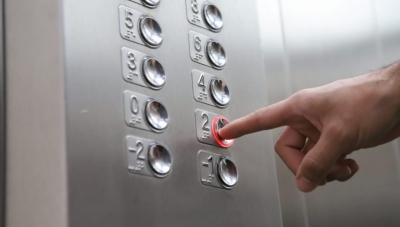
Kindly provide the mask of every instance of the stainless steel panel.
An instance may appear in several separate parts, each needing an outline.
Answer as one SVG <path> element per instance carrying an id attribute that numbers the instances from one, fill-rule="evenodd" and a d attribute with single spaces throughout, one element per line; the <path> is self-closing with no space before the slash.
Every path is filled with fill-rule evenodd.
<path id="1" fill-rule="evenodd" d="M 6 69 L 7 133 L 6 198 L 6 227 L 34 226 L 47 227 L 67 227 L 67 177 L 66 156 L 64 68 L 62 2 L 61 0 L 26 0 L 22 1 L 4 0 L 5 16 L 5 35 L 6 45 L 5 49 Z"/>
<path id="2" fill-rule="evenodd" d="M 128 82 L 140 85 L 146 87 L 150 87 L 148 82 L 145 80 L 145 76 L 143 70 L 143 61 L 148 58 L 153 58 L 147 54 L 131 49 L 124 47 L 121 50 L 122 60 L 122 64 L 123 78 Z M 163 87 L 161 85 L 161 88 L 160 87 L 156 87 L 155 89 L 161 89 Z M 154 88 L 153 86 L 151 87 Z"/>
<path id="3" fill-rule="evenodd" d="M 66 82 L 69 200 L 69 225 L 74 227 L 145 226 L 274 226 L 281 226 L 280 210 L 272 141 L 269 133 L 254 134 L 238 139 L 231 148 L 225 149 L 199 143 L 196 137 L 194 110 L 201 109 L 234 119 L 267 105 L 264 72 L 257 19 L 257 6 L 255 1 L 239 1 L 234 4 L 219 0 L 213 2 L 224 7 L 224 29 L 218 33 L 195 27 L 186 20 L 186 1 L 176 0 L 164 1 L 155 9 L 149 9 L 127 1 L 81 0 L 64 0 L 66 64 Z M 169 149 L 174 159 L 173 172 L 164 179 L 160 179 L 129 174 L 126 170 L 126 152 L 124 138 L 128 135 L 149 139 L 165 144 Z M 125 125 L 122 96 L 125 89 L 158 99 L 168 108 L 171 119 L 168 129 L 160 134 L 128 127 Z M 153 56 L 160 60 L 169 76 L 166 85 L 158 91 L 128 83 L 122 79 L 120 50 L 124 46 Z M 153 49 L 122 39 L 119 33 L 119 16 L 118 7 L 122 4 L 153 16 L 162 24 L 164 41 L 159 49 Z M 199 150 L 206 150 L 216 154 L 232 157 L 240 172 L 240 181 L 235 189 L 227 190 L 204 186 L 199 179 L 198 154 Z M 193 98 L 192 78 L 191 73 L 194 68 L 225 79 L 233 96 L 228 108 L 223 109 L 196 102 Z M 220 41 L 229 54 L 229 60 L 225 68 L 219 71 L 192 61 L 190 57 L 188 34 L 193 30 Z M 237 27 L 244 21 L 253 21 L 249 26 Z"/>
<path id="4" fill-rule="evenodd" d="M 136 137 L 132 136 L 127 136 L 126 141 L 127 164 L 127 169 L 130 173 L 134 174 L 138 174 L 146 176 L 155 176 L 160 177 L 160 175 L 153 171 L 150 165 L 148 157 L 150 147 L 154 144 L 160 144 L 156 142 L 151 140 Z M 168 164 L 172 164 L 172 160 L 171 162 Z M 165 177 L 166 175 L 161 176 Z"/>
<path id="5" fill-rule="evenodd" d="M 5 218 L 4 220 L 5 214 L 5 184 L 6 182 L 5 177 L 6 177 L 5 173 L 6 155 L 5 151 L 6 147 L 5 142 L 6 131 L 5 110 L 5 68 L 4 64 L 5 60 L 4 55 L 4 26 L 3 19 L 4 15 L 3 2 L 2 0 L 0 2 L 0 227 L 5 227 Z"/>
<path id="6" fill-rule="evenodd" d="M 199 151 L 198 158 L 199 173 L 201 183 L 207 186 L 210 186 L 220 188 L 225 188 L 221 182 L 218 175 L 219 174 L 217 169 L 218 167 L 218 161 L 225 156 L 220 155 L 205 151 Z M 231 189 L 233 188 L 228 188 Z"/>
<path id="7" fill-rule="evenodd" d="M 206 0 L 186 0 L 187 19 L 191 23 L 202 28 L 208 29 L 215 32 L 219 32 L 222 29 L 223 25 L 223 18 L 221 10 L 218 6 Z M 215 23 L 216 23 L 213 27 L 209 25 L 207 20 L 206 15 L 209 16 L 215 16 L 208 19 L 210 19 Z M 214 7 L 214 10 L 210 10 L 210 6 Z M 209 9 L 206 12 L 205 9 Z M 217 24 L 218 24 L 218 26 L 214 26 Z"/>
<path id="8" fill-rule="evenodd" d="M 374 5 L 369 1 L 304 1 L 300 2 L 284 0 L 275 2 L 267 1 L 270 6 L 281 7 L 281 12 L 267 10 L 271 16 L 265 16 L 265 20 L 260 22 L 270 26 L 264 30 L 264 36 L 268 41 L 264 41 L 265 61 L 268 81 L 274 85 L 269 85 L 269 99 L 273 102 L 281 100 L 298 90 L 321 85 L 340 79 L 356 76 L 379 68 L 400 56 L 396 50 L 398 37 L 392 36 L 392 41 L 385 44 L 386 34 L 379 33 L 380 29 L 376 22 Z M 361 167 L 360 171 L 351 181 L 344 183 L 332 183 L 305 196 L 297 190 L 294 177 L 281 161 L 277 162 L 281 199 L 284 226 L 397 226 L 400 221 L 399 216 L 394 213 L 400 206 L 400 185 L 399 164 L 396 157 L 397 151 L 391 143 L 383 146 L 356 152 L 352 157 L 359 161 Z M 391 1 L 375 1 L 375 5 L 386 5 L 380 9 L 382 15 L 393 15 L 386 19 L 393 25 L 399 23 L 394 17 L 397 2 Z M 390 29 L 392 34 L 397 33 L 398 26 L 394 26 Z M 281 30 L 278 21 L 272 16 L 281 17 L 282 25 Z M 281 31 L 282 41 L 275 35 Z M 393 56 L 387 57 L 384 52 L 389 51 Z M 274 133 L 275 139 L 279 133 Z"/>

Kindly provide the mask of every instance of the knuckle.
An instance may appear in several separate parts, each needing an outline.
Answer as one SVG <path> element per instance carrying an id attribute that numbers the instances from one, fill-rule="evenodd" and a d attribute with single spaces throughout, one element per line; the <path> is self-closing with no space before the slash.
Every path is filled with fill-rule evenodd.
<path id="1" fill-rule="evenodd" d="M 312 93 L 313 93 L 312 89 L 303 89 L 293 94 L 290 99 L 291 99 L 291 101 L 293 108 L 299 111 L 304 110 L 311 108 L 312 102 L 310 102 L 310 98 L 312 98 Z"/>
<path id="2" fill-rule="evenodd" d="M 314 182 L 318 183 L 322 181 L 327 178 L 326 177 L 328 172 L 327 169 L 327 167 L 321 163 L 316 159 L 312 157 L 306 157 L 303 161 L 303 166 L 302 171 L 304 176 L 308 179 Z"/>

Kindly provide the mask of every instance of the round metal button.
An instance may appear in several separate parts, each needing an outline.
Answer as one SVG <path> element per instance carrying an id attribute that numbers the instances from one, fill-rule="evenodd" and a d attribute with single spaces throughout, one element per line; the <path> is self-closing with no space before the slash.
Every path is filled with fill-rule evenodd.
<path id="1" fill-rule="evenodd" d="M 164 69 L 160 62 L 154 58 L 149 57 L 145 57 L 143 60 L 142 69 L 142 73 L 145 80 L 147 84 L 153 88 L 158 89 L 162 88 L 164 85 L 166 81 L 166 77 Z"/>
<path id="2" fill-rule="evenodd" d="M 220 11 L 216 6 L 212 4 L 207 2 L 204 6 L 203 9 L 203 16 L 208 27 L 213 31 L 217 32 L 221 30 L 223 26 L 223 20 L 222 15 Z"/>
<path id="3" fill-rule="evenodd" d="M 142 3 L 146 6 L 150 8 L 156 8 L 159 4 L 161 0 L 142 0 Z"/>
<path id="4" fill-rule="evenodd" d="M 145 15 L 140 18 L 139 27 L 139 31 L 143 41 L 149 46 L 155 48 L 159 47 L 161 44 L 163 40 L 163 36 L 161 27 L 155 19 L 149 16 Z"/>
<path id="5" fill-rule="evenodd" d="M 229 89 L 226 83 L 221 79 L 213 78 L 211 81 L 210 85 L 210 89 L 214 102 L 219 106 L 224 107 L 228 105 L 230 101 L 230 94 Z"/>
<path id="6" fill-rule="evenodd" d="M 218 135 L 218 131 L 222 128 L 226 126 L 229 122 L 225 117 L 221 116 L 216 116 L 218 117 L 215 117 L 212 123 L 212 133 L 214 138 L 218 145 L 224 148 L 228 148 L 233 145 L 234 141 L 233 139 L 229 140 L 223 139 Z"/>
<path id="7" fill-rule="evenodd" d="M 227 61 L 227 57 L 224 49 L 222 45 L 217 42 L 213 40 L 209 40 L 206 46 L 206 48 L 207 56 L 213 67 L 218 68 L 216 69 L 221 69 L 225 66 Z"/>
<path id="8" fill-rule="evenodd" d="M 166 129 L 168 125 L 169 119 L 167 110 L 163 104 L 156 100 L 152 99 L 151 99 L 147 101 L 145 108 L 145 112 L 147 120 L 153 130 L 160 132 Z"/>
<path id="9" fill-rule="evenodd" d="M 172 164 L 172 159 L 170 154 L 168 150 L 164 147 L 158 144 L 151 144 L 149 148 L 148 155 L 148 161 L 152 170 L 156 173 L 155 174 L 161 177 L 164 176 L 170 172 Z"/>
<path id="10" fill-rule="evenodd" d="M 235 164 L 233 161 L 226 157 L 221 157 L 218 162 L 218 166 L 217 171 L 218 169 L 218 176 L 223 186 L 229 189 L 233 188 L 236 184 L 237 184 L 239 175 Z"/>

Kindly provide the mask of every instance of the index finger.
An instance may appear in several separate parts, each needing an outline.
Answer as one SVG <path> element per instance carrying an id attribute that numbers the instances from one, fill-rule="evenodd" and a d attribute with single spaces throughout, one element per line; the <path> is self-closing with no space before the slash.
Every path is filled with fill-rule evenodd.
<path id="1" fill-rule="evenodd" d="M 240 137 L 246 134 L 248 134 L 263 130 L 267 130 L 279 127 L 286 125 L 288 117 L 292 114 L 292 109 L 287 99 L 272 105 L 258 110 L 244 117 L 238 119 L 231 122 L 221 129 L 220 129 L 218 133 L 221 138 L 226 139 L 232 139 Z"/>

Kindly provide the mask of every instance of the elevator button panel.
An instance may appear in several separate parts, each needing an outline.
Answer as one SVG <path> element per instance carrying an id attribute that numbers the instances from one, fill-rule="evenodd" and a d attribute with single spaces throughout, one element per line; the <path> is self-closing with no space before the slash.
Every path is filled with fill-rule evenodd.
<path id="1" fill-rule="evenodd" d="M 128 126 L 136 128 L 142 129 L 159 133 L 165 131 L 168 126 L 169 122 L 169 117 L 167 109 L 164 104 L 157 100 L 142 94 L 140 94 L 130 91 L 124 91 L 124 103 L 125 121 Z"/>
<path id="2" fill-rule="evenodd" d="M 206 151 L 200 151 L 198 154 L 198 161 L 200 176 L 200 180 L 203 185 L 227 189 L 231 189 L 235 188 L 238 182 L 239 176 L 237 168 L 235 162 L 231 158 L 217 154 Z"/>
<path id="3" fill-rule="evenodd" d="M 120 33 L 123 38 L 127 40 L 147 46 L 151 48 L 158 48 L 162 44 L 163 40 L 163 35 L 161 27 L 157 20 L 149 15 L 144 14 L 136 10 L 121 5 L 119 8 L 120 22 Z"/>
<path id="4" fill-rule="evenodd" d="M 167 77 L 166 78 L 166 73 L 160 61 L 153 57 L 144 53 L 131 49 L 124 47 L 121 49 L 122 61 L 122 72 L 124 80 L 131 83 L 158 90 L 162 88 L 165 85 Z"/>
<path id="5" fill-rule="evenodd" d="M 227 62 L 227 56 L 225 50 L 222 45 L 216 40 L 209 37 L 193 31 L 189 31 L 189 35 L 190 55 L 193 61 L 219 70 L 224 68 Z"/>
<path id="6" fill-rule="evenodd" d="M 171 172 L 172 166 L 172 157 L 169 151 L 165 146 L 150 140 L 137 137 L 133 136 L 127 136 L 126 139 L 126 144 L 128 160 L 128 171 L 133 174 L 137 174 L 141 175 L 158 177 L 160 178 L 165 177 Z"/>
<path id="7" fill-rule="evenodd" d="M 143 5 L 149 8 L 155 8 L 160 4 L 161 0 L 128 0 L 142 5 Z"/>
<path id="8" fill-rule="evenodd" d="M 222 78 L 219 78 L 207 73 L 202 72 L 198 70 L 193 70 L 192 73 L 193 85 L 194 99 L 199 102 L 214 106 L 218 106 L 219 107 L 224 108 L 229 105 L 230 99 L 230 92 L 228 86 Z"/>
<path id="9" fill-rule="evenodd" d="M 214 32 L 220 32 L 223 27 L 223 17 L 221 12 L 219 8 L 214 4 L 206 0 L 186 0 L 187 12 L 187 18 L 190 23 L 200 27 L 208 29 Z"/>
<path id="10" fill-rule="evenodd" d="M 220 128 L 224 127 L 229 121 L 224 117 L 220 115 L 213 113 L 201 110 L 196 110 L 195 113 L 196 128 L 197 138 L 199 142 L 219 147 L 227 148 L 233 145 L 234 140 L 225 140 L 220 138 L 217 132 Z"/>

